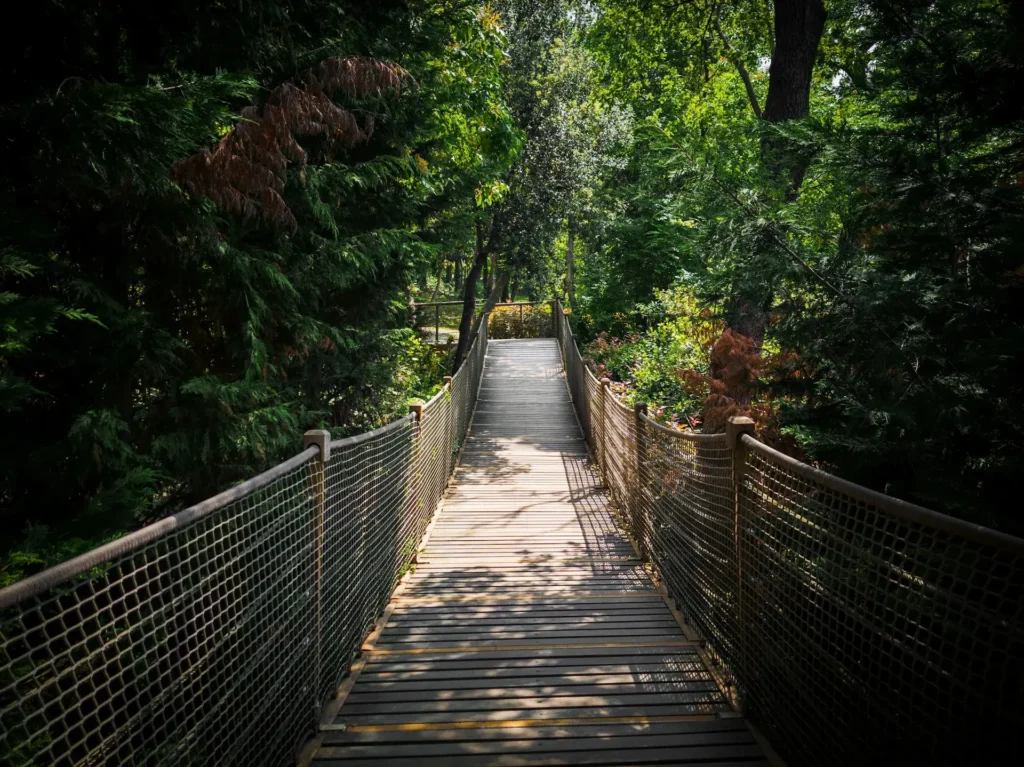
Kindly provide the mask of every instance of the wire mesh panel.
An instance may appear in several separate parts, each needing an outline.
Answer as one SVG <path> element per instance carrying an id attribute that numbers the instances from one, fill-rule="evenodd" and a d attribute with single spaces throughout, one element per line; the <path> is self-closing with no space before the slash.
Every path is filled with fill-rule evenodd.
<path id="1" fill-rule="evenodd" d="M 458 444 L 453 446 L 453 462 L 468 429 L 475 406 L 485 359 L 488 339 L 488 324 L 486 317 L 480 324 L 479 332 L 465 361 L 451 381 L 451 387 L 455 425 L 455 433 L 458 437 Z"/>
<path id="2" fill-rule="evenodd" d="M 877 759 L 933 764 L 967 764 L 1001 744 L 1021 754 L 1024 717 L 1024 542 L 888 498 L 814 470 L 745 437 L 746 467 L 741 483 L 742 651 L 738 674 L 757 715 L 787 744 L 799 744 L 801 762 L 864 764 Z"/>
<path id="3" fill-rule="evenodd" d="M 417 539 L 422 536 L 428 516 L 433 513 L 444 494 L 454 461 L 454 456 L 457 451 L 455 408 L 451 385 L 446 385 L 436 396 L 422 407 L 420 420 L 418 424 L 416 470 L 417 502 L 423 515 L 423 527 Z"/>
<path id="4" fill-rule="evenodd" d="M 415 497 L 413 480 L 416 424 L 411 415 L 368 434 L 332 442 L 330 459 L 325 469 L 326 498 L 322 521 L 316 533 L 323 538 L 320 636 L 322 643 L 318 704 L 329 698 L 347 673 L 361 643 L 386 604 L 398 580 L 413 558 L 428 513 Z"/>
<path id="5" fill-rule="evenodd" d="M 573 337 L 566 318 L 562 313 L 560 305 L 555 301 L 555 307 L 557 336 L 562 352 L 562 356 L 567 382 L 580 425 L 586 439 L 591 443 L 590 420 L 590 400 L 585 389 L 587 371 L 576 343 Z"/>
<path id="6" fill-rule="evenodd" d="M 585 364 L 582 371 L 582 400 L 586 404 L 578 415 L 580 419 L 586 418 L 584 432 L 598 465 L 603 473 L 605 466 L 603 458 L 605 446 L 604 433 L 605 435 L 604 403 L 601 384 Z"/>
<path id="7" fill-rule="evenodd" d="M 627 514 L 632 506 L 630 502 L 636 481 L 637 467 L 636 416 L 633 410 L 625 407 L 606 386 L 603 395 L 603 450 L 606 481 L 609 489 L 622 512 Z"/>
<path id="8" fill-rule="evenodd" d="M 190 510 L 63 567 L 0 592 L 0 764 L 249 764 L 285 761 L 311 722 L 315 668 L 313 566 L 314 501 L 309 490 L 309 461 L 317 452 L 313 447 L 267 483 L 211 511 Z"/>
<path id="9" fill-rule="evenodd" d="M 696 435 L 668 429 L 643 415 L 641 424 L 643 458 L 640 472 L 639 499 L 635 504 L 641 517 L 634 523 L 639 535 L 649 535 L 649 541 L 644 544 L 689 625 L 699 633 L 714 654 L 729 661 L 736 655 L 732 650 L 736 633 L 738 572 L 731 453 L 724 434 Z"/>
<path id="10" fill-rule="evenodd" d="M 409 416 L 365 435 L 330 442 L 330 460 L 320 461 L 320 447 L 313 446 L 283 464 L 221 495 L 66 563 L 0 591 L 0 764 L 23 765 L 276 765 L 288 763 L 317 722 L 322 705 L 337 690 L 365 636 L 411 562 L 444 489 L 475 404 L 487 343 L 486 321 L 461 371 L 444 391 L 424 407 L 421 421 Z"/>
<path id="11" fill-rule="evenodd" d="M 968 764 L 987 752 L 1024 754 L 1024 541 L 922 509 L 848 483 L 781 455 L 748 436 L 700 435 L 669 429 L 644 416 L 633 420 L 585 366 L 563 315 L 557 332 L 575 409 L 636 547 L 657 569 L 688 623 L 720 661 L 724 677 L 737 687 L 747 712 L 767 730 L 775 747 L 794 765 L 893 763 Z"/>

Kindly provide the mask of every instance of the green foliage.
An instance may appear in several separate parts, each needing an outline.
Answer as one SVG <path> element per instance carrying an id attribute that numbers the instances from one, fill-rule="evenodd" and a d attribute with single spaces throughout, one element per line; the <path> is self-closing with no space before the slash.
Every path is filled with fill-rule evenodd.
<path id="1" fill-rule="evenodd" d="M 584 333 L 645 334 L 617 348 L 607 364 L 620 376 L 640 379 L 647 354 L 671 359 L 672 323 L 649 311 L 653 297 L 668 285 L 681 284 L 730 323 L 759 316 L 766 350 L 780 350 L 760 387 L 782 424 L 813 458 L 847 478 L 950 513 L 1020 532 L 1020 521 L 1004 507 L 1022 468 L 1020 362 L 1024 345 L 1020 244 L 1024 238 L 1022 71 L 1024 18 L 1018 8 L 993 0 L 943 0 L 939 2 L 827 2 L 829 17 L 811 82 L 809 118 L 771 125 L 759 120 L 741 77 L 745 69 L 756 101 L 764 105 L 774 42 L 768 4 L 664 3 L 655 0 L 601 2 L 587 42 L 604 71 L 602 98 L 628 103 L 638 118 L 637 139 L 621 154 L 625 164 L 603 184 L 586 238 L 590 257 L 579 267 L 579 327 Z M 799 189 L 778 185 L 777 147 L 811 160 Z M 680 395 L 667 386 L 651 390 L 674 408 Z"/>
<path id="2" fill-rule="evenodd" d="M 707 392 L 688 385 L 684 371 L 707 376 L 710 372 L 710 341 L 713 337 L 714 323 L 700 317 L 700 311 L 694 297 L 683 289 L 659 292 L 657 301 L 640 308 L 651 327 L 645 331 L 628 331 L 621 337 L 603 332 L 585 348 L 584 354 L 594 360 L 598 371 L 623 384 L 621 388 L 622 399 L 629 405 L 639 402 L 652 404 L 652 415 L 678 421 L 690 420 L 701 412 Z"/>
<path id="3" fill-rule="evenodd" d="M 3 50 L 0 66 L 13 84 L 0 104 L 0 127 L 5 143 L 5 184 L 0 193 L 0 214 L 7 223 L 0 235 L 0 421 L 5 438 L 0 448 L 0 524 L 24 538 L 9 537 L 8 578 L 63 557 L 67 541 L 97 542 L 217 492 L 294 454 L 306 429 L 326 426 L 343 435 L 374 427 L 403 413 L 410 399 L 426 397 L 440 386 L 444 364 L 405 327 L 408 284 L 442 252 L 464 247 L 473 232 L 464 220 L 475 189 L 498 185 L 521 143 L 503 96 L 504 37 L 491 12 L 468 4 L 304 0 L 289 4 L 170 4 L 153 16 L 125 4 L 32 7 L 24 44 Z M 364 140 L 334 144 L 297 131 L 304 162 L 290 149 L 274 187 L 293 219 L 233 211 L 172 181 L 171 168 L 227 136 L 243 111 L 323 61 L 342 55 L 395 64 L 410 74 L 401 92 L 353 88 L 333 90 L 335 106 L 354 116 Z M 251 189 L 267 183 L 238 170 L 260 165 L 228 165 L 232 188 Z M 271 202 L 253 196 L 256 214 Z"/>
<path id="4" fill-rule="evenodd" d="M 488 337 L 494 339 L 519 338 L 536 338 L 553 337 L 553 331 L 551 305 L 546 303 L 533 306 L 497 305 L 489 317 Z"/>
<path id="5" fill-rule="evenodd" d="M 573 234 L 577 331 L 589 338 L 606 333 L 590 351 L 636 397 L 691 416 L 703 396 L 678 371 L 711 376 L 709 331 L 719 319 L 754 337 L 776 366 L 755 392 L 810 455 L 847 478 L 989 524 L 1021 529 L 1001 503 L 1022 470 L 1022 438 L 1024 174 L 1024 17 L 1017 6 L 994 0 L 833 0 L 810 85 L 810 116 L 782 124 L 758 119 L 770 86 L 774 37 L 771 3 L 631 0 L 470 3 L 303 0 L 293 3 L 170 3 L 153 15 L 127 3 L 28 6 L 23 43 L 0 51 L 7 88 L 0 109 L 5 158 L 0 250 L 0 525 L 23 533 L 3 577 L 10 578 L 226 488 L 293 453 L 305 429 L 325 426 L 345 435 L 380 425 L 437 390 L 447 362 L 407 329 L 409 300 L 459 295 L 480 235 L 491 273 L 508 272 L 510 298 L 547 298 L 562 289 Z M 297 147 L 278 148 L 272 178 L 231 177 L 252 210 L 208 199 L 200 186 L 175 184 L 170 169 L 230 136 L 247 106 L 259 109 L 323 60 L 359 56 L 369 70 L 409 73 L 402 89 L 332 89 L 333 104 L 355 122 L 348 142 L 296 130 Z M 268 215 L 278 199 L 251 191 L 273 189 L 289 216 Z M 801 185 L 783 172 L 800 166 Z"/>
<path id="6" fill-rule="evenodd" d="M 816 457 L 840 467 L 847 476 L 970 519 L 1021 532 L 1021 520 L 1004 508 L 1022 470 L 1021 362 L 1024 345 L 1024 283 L 1019 278 L 1024 227 L 1024 194 L 1019 175 L 1024 167 L 1024 111 L 1020 108 L 1024 19 L 999 2 L 879 4 L 871 24 L 852 33 L 859 44 L 878 47 L 869 79 L 851 78 L 842 96 L 871 105 L 876 115 L 871 122 L 807 131 L 820 148 L 819 174 L 830 187 L 848 190 L 841 200 L 815 201 L 842 219 L 842 230 L 819 255 L 821 276 L 837 289 L 791 292 L 784 301 L 778 336 L 800 352 L 809 376 L 790 389 L 799 395 L 785 414 Z"/>

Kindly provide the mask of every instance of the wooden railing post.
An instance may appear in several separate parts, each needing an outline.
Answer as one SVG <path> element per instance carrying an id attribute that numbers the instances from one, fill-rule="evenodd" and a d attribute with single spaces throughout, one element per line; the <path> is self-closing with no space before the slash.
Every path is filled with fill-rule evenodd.
<path id="1" fill-rule="evenodd" d="M 444 388 L 447 389 L 449 406 L 448 411 L 449 415 L 448 420 L 448 427 L 447 443 L 449 452 L 448 467 L 448 479 L 446 479 L 445 487 L 446 487 L 453 471 L 458 450 L 458 439 L 457 430 L 458 416 L 454 401 L 452 388 L 453 376 L 444 376 Z"/>
<path id="2" fill-rule="evenodd" d="M 420 439 L 423 416 L 423 404 L 410 404 L 408 409 L 414 418 L 414 437 L 412 466 L 411 489 L 414 496 L 413 508 L 418 508 L 424 513 L 430 513 L 425 498 L 426 493 L 424 485 L 427 481 L 427 476 L 423 465 Z M 415 552 L 412 561 L 417 561 Z"/>
<path id="3" fill-rule="evenodd" d="M 330 444 L 331 436 L 329 430 L 310 430 L 304 433 L 303 447 L 318 446 L 320 455 L 310 463 L 309 483 L 313 499 L 313 523 L 312 534 L 313 538 L 316 645 L 314 664 L 314 705 L 319 706 L 322 678 L 323 634 L 323 561 L 326 515 L 326 472 L 330 457 Z"/>
<path id="4" fill-rule="evenodd" d="M 610 379 L 606 377 L 602 377 L 599 381 L 600 430 L 600 446 L 599 465 L 605 487 L 610 489 L 607 477 L 607 440 L 606 435 L 607 431 L 606 402 L 610 394 Z"/>
<path id="5" fill-rule="evenodd" d="M 651 543 L 645 534 L 648 525 L 640 523 L 644 513 L 643 504 L 642 468 L 645 462 L 644 429 L 643 417 L 647 415 L 648 409 L 648 404 L 643 402 L 634 403 L 634 422 L 635 448 L 634 455 L 636 463 L 634 478 L 631 484 L 631 500 L 633 523 L 637 531 L 634 536 L 640 549 L 642 561 L 651 561 Z M 653 539 L 653 524 L 651 530 Z"/>
<path id="6" fill-rule="evenodd" d="M 737 645 L 737 655 L 740 668 L 733 669 L 734 676 L 742 677 L 749 673 L 749 623 L 744 597 L 743 529 L 746 522 L 743 512 L 742 489 L 747 460 L 747 451 L 742 439 L 743 435 L 755 436 L 755 423 L 751 418 L 743 416 L 733 416 L 728 419 L 726 427 L 726 440 L 732 456 L 732 498 L 734 521 L 734 538 L 736 569 L 736 606 L 735 611 L 739 635 Z"/>

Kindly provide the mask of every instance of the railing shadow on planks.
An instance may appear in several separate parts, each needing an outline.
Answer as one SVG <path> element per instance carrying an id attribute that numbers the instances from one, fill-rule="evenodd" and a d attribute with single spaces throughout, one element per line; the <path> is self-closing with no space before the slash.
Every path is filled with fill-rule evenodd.
<path id="1" fill-rule="evenodd" d="M 340 441 L 315 431 L 301 454 L 228 492 L 0 591 L 0 764 L 282 764 L 290 762 L 346 674 L 363 640 L 412 561 L 431 516 L 441 501 L 474 409 L 491 323 L 484 323 L 467 363 L 432 401 L 383 429 Z M 996 748 L 1008 753 L 1021 747 L 1024 665 L 1024 541 L 889 498 L 803 465 L 755 441 L 744 421 L 733 421 L 727 434 L 690 434 L 668 429 L 618 402 L 584 363 L 561 307 L 553 301 L 548 316 L 560 345 L 574 407 L 626 531 L 717 662 L 733 694 L 791 764 L 864 764 L 874 760 L 960 765 Z"/>

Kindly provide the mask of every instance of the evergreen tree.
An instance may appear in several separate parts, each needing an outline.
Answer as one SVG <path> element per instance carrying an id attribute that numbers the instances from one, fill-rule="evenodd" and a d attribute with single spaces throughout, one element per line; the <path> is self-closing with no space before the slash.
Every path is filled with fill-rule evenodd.
<path id="1" fill-rule="evenodd" d="M 0 232 L 2 451 L 0 522 L 28 537 L 8 562 L 7 580 L 103 538 L 210 495 L 293 454 L 306 428 L 325 426 L 346 434 L 375 426 L 403 412 L 408 398 L 439 385 L 443 370 L 406 326 L 406 286 L 438 248 L 434 226 L 452 206 L 448 188 L 466 172 L 500 174 L 510 141 L 473 145 L 480 127 L 509 125 L 494 87 L 467 101 L 456 71 L 471 68 L 482 85 L 498 80 L 502 37 L 482 7 L 426 3 L 306 1 L 288 4 L 171 3 L 157 17 L 134 2 L 68 6 L 45 2 L 31 8 L 25 36 L 5 46 L 0 67 L 13 84 L 0 105 L 5 164 L 0 210 L 8 225 Z"/>

